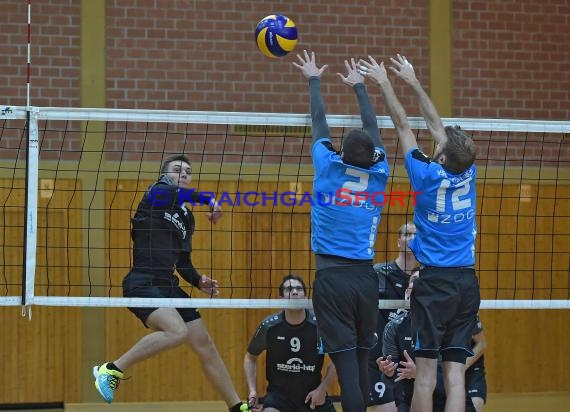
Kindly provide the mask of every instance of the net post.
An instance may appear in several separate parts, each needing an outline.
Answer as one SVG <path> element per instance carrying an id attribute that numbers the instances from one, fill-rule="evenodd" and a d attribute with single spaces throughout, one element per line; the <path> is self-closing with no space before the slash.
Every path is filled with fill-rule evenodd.
<path id="1" fill-rule="evenodd" d="M 27 127 L 26 179 L 25 188 L 26 196 L 25 203 L 24 236 L 23 271 L 21 297 L 22 315 L 25 316 L 27 306 L 33 303 L 36 262 L 37 230 L 38 184 L 39 150 L 38 115 L 38 108 L 28 107 L 26 113 Z"/>

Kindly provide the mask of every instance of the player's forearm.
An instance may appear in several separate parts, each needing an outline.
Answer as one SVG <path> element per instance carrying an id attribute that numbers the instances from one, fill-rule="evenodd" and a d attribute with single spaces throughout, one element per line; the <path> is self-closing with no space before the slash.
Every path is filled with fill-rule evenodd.
<path id="1" fill-rule="evenodd" d="M 249 392 L 256 391 L 256 358 L 252 359 L 252 354 L 247 353 L 244 358 L 244 370 Z"/>
<path id="2" fill-rule="evenodd" d="M 421 112 L 426 122 L 428 128 L 432 136 L 437 143 L 442 144 L 447 140 L 445 130 L 440 117 L 432 101 L 419 82 L 416 82 L 412 87 L 417 97 Z"/>
<path id="3" fill-rule="evenodd" d="M 312 123 L 312 143 L 314 144 L 318 139 L 331 136 L 326 119 L 324 103 L 321 92 L 320 82 L 320 78 L 315 76 L 309 79 L 310 107 Z"/>
<path id="4" fill-rule="evenodd" d="M 182 277 L 182 278 L 195 287 L 199 287 L 202 276 L 193 265 L 190 259 L 181 263 L 180 261 L 177 265 L 177 271 Z"/>
<path id="5" fill-rule="evenodd" d="M 417 146 L 417 143 L 413 134 L 411 131 L 405 110 L 398 99 L 390 82 L 388 81 L 379 83 L 385 102 L 387 111 L 395 127 L 397 135 L 398 135 L 404 156 L 406 155 L 411 148 Z"/>
<path id="6" fill-rule="evenodd" d="M 481 331 L 481 333 L 473 337 L 475 344 L 472 349 L 474 355 L 466 359 L 465 369 L 469 369 L 483 354 L 486 347 L 486 340 L 484 336 Z"/>
<path id="7" fill-rule="evenodd" d="M 381 139 L 380 129 L 378 127 L 376 114 L 374 111 L 369 99 L 366 88 L 363 83 L 356 83 L 353 88 L 359 103 L 361 118 L 365 132 L 373 139 L 375 147 L 383 147 Z"/>
<path id="8" fill-rule="evenodd" d="M 335 365 L 331 363 L 328 367 L 325 375 L 321 382 L 321 383 L 318 388 L 323 390 L 324 392 L 328 392 L 329 389 L 333 383 L 334 379 L 336 375 L 336 370 L 334 366 Z"/>

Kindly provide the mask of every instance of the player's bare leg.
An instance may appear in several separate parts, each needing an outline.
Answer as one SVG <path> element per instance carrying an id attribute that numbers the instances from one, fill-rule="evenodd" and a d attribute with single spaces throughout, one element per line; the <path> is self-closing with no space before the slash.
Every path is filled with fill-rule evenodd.
<path id="1" fill-rule="evenodd" d="M 446 393 L 446 401 L 445 412 L 465 412 L 465 365 L 457 362 L 443 362 L 444 381 Z"/>
<path id="2" fill-rule="evenodd" d="M 134 364 L 166 350 L 176 347 L 186 342 L 188 332 L 185 324 L 175 308 L 159 308 L 150 314 L 146 322 L 149 327 L 156 331 L 143 337 L 130 349 L 113 363 L 124 372 Z"/>
<path id="3" fill-rule="evenodd" d="M 186 324 L 188 331 L 188 342 L 199 359 L 203 370 L 209 381 L 215 388 L 229 407 L 241 402 L 226 367 L 206 329 L 202 319 L 197 319 Z"/>
<path id="4" fill-rule="evenodd" d="M 432 397 L 436 385 L 437 377 L 437 359 L 432 359 L 420 357 L 416 357 L 416 378 L 414 384 L 414 390 L 412 399 L 411 412 L 432 412 L 433 408 L 433 401 Z"/>

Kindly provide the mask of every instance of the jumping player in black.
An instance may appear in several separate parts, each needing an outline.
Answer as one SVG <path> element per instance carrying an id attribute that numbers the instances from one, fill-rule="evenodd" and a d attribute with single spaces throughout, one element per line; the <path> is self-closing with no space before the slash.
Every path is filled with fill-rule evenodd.
<path id="1" fill-rule="evenodd" d="M 262 352 L 266 350 L 266 367 L 267 391 L 261 410 L 268 412 L 307 412 L 311 411 L 328 412 L 335 412 L 335 408 L 327 395 L 327 390 L 334 378 L 334 367 L 331 362 L 324 377 L 321 381 L 321 371 L 323 366 L 324 356 L 318 349 L 317 327 L 314 315 L 310 310 L 300 309 L 287 309 L 269 316 L 259 325 L 248 347 L 244 360 L 244 369 L 249 390 L 248 403 L 259 410 L 256 382 L 256 359 Z M 278 288 L 282 299 L 304 299 L 306 290 L 303 278 L 292 274 L 285 277 Z"/>
<path id="2" fill-rule="evenodd" d="M 125 297 L 162 298 L 189 298 L 188 294 L 179 286 L 179 278 L 174 274 L 174 270 L 186 281 L 210 296 L 218 294 L 218 282 L 205 275 L 201 275 L 193 265 L 191 259 L 192 241 L 196 220 L 183 201 L 206 205 L 211 209 L 208 218 L 214 224 L 222 217 L 222 209 L 213 198 L 193 192 L 187 197 L 191 176 L 191 166 L 187 157 L 182 154 L 166 158 L 161 167 L 161 175 L 157 182 L 150 187 L 143 197 L 132 220 L 133 258 L 133 267 L 123 281 L 123 293 Z M 124 371 L 136 363 L 169 349 L 186 344 L 196 353 L 206 376 L 220 394 L 232 412 L 248 411 L 247 404 L 240 401 L 225 365 L 207 331 L 198 311 L 192 308 L 154 308 L 129 308 L 141 321 L 144 325 L 154 331 L 141 339 L 118 359 L 93 368 L 96 388 L 106 402 L 111 403 Z"/>

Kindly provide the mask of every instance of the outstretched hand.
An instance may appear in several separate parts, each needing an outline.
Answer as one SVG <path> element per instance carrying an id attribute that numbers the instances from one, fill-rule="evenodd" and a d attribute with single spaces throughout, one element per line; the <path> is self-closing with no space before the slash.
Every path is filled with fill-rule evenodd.
<path id="1" fill-rule="evenodd" d="M 372 78 L 378 85 L 380 85 L 385 82 L 389 82 L 386 70 L 382 61 L 379 65 L 377 62 L 372 56 L 368 56 L 369 61 L 362 59 L 359 60 L 358 67 L 359 71 L 363 76 Z"/>
<path id="2" fill-rule="evenodd" d="M 409 85 L 413 85 L 418 82 L 412 64 L 405 58 L 407 57 L 397 54 L 397 59 L 391 58 L 392 66 L 390 66 L 390 70 L 403 80 Z"/>
<path id="3" fill-rule="evenodd" d="M 218 284 L 217 280 L 212 279 L 206 275 L 202 275 L 201 279 L 200 279 L 198 287 L 201 291 L 210 296 L 214 296 L 219 294 Z"/>
<path id="4" fill-rule="evenodd" d="M 362 73 L 356 63 L 354 58 L 351 58 L 350 63 L 345 59 L 345 67 L 347 71 L 347 75 L 345 76 L 340 73 L 337 73 L 343 83 L 352 88 L 355 84 L 364 82 L 364 77 Z"/>
<path id="5" fill-rule="evenodd" d="M 325 65 L 320 68 L 318 68 L 316 64 L 315 53 L 311 52 L 310 56 L 306 50 L 303 50 L 303 56 L 297 53 L 297 58 L 301 64 L 294 62 L 291 64 L 301 70 L 302 74 L 307 78 L 314 77 L 320 77 L 328 67 L 328 65 Z"/>

